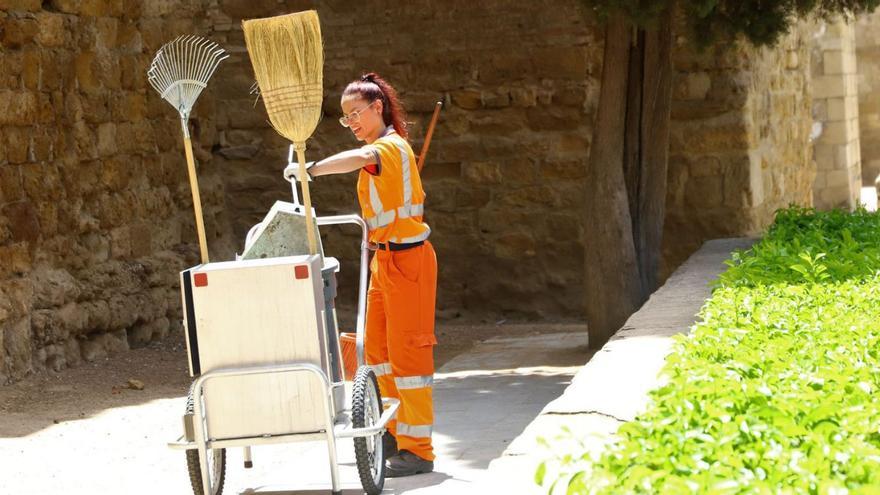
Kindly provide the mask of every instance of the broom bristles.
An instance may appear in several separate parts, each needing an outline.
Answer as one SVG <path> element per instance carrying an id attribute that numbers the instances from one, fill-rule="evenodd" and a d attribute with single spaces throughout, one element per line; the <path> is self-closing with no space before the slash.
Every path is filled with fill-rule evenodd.
<path id="1" fill-rule="evenodd" d="M 316 11 L 312 10 L 287 15 L 243 21 L 243 31 L 258 85 L 272 125 L 280 134 L 295 143 L 304 143 L 313 133 L 320 119 L 323 96 L 323 50 L 319 19 Z"/>

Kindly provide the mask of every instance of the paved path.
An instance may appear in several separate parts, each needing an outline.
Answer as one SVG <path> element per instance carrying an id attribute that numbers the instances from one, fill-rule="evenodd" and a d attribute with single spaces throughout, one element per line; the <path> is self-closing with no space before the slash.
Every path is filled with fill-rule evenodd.
<path id="1" fill-rule="evenodd" d="M 632 420 L 648 404 L 648 393 L 660 384 L 659 373 L 672 347 L 674 335 L 688 332 L 705 301 L 710 295 L 710 284 L 725 267 L 723 263 L 734 249 L 748 248 L 754 241 L 749 239 L 721 239 L 708 242 L 674 273 L 626 323 L 615 335 L 578 373 L 562 395 L 547 405 L 541 413 L 511 445 L 500 458 L 493 461 L 488 471 L 475 488 L 479 493 L 544 494 L 533 482 L 536 467 L 551 454 L 539 445 L 538 438 L 552 439 L 559 436 L 564 426 L 583 444 L 578 447 L 558 441 L 553 445 L 557 449 L 568 449 L 598 453 L 604 449 L 622 422 Z"/>
<path id="2" fill-rule="evenodd" d="M 434 474 L 387 481 L 385 493 L 432 494 L 466 494 L 485 472 L 490 462 L 498 457 L 548 403 L 562 392 L 587 359 L 585 327 L 572 325 L 570 333 L 545 334 L 525 337 L 492 339 L 477 345 L 474 349 L 451 360 L 437 372 L 435 384 L 436 421 L 434 438 L 438 457 Z M 0 438 L 0 456 L 3 460 L 3 474 L 0 478 L 0 493 L 16 495 L 62 493 L 67 495 L 126 494 L 191 494 L 182 453 L 166 449 L 165 442 L 179 436 L 183 397 L 151 401 L 140 405 L 109 409 L 79 421 L 66 421 L 19 438 Z M 243 470 L 240 449 L 229 451 L 226 494 L 292 495 L 329 493 L 329 474 L 323 442 L 254 448 L 255 469 Z M 360 494 L 351 443 L 340 442 L 341 473 L 346 495 Z"/>

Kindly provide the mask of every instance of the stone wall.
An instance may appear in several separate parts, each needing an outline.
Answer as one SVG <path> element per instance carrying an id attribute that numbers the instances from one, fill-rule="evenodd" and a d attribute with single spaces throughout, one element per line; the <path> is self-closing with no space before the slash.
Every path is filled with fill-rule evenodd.
<path id="1" fill-rule="evenodd" d="M 851 210 L 859 201 L 862 181 L 861 168 L 859 115 L 859 98 L 857 86 L 855 35 L 854 26 L 841 20 L 821 24 L 818 28 L 817 40 L 812 51 L 813 102 L 814 134 L 818 134 L 814 142 L 814 157 L 817 167 L 817 175 L 813 186 L 815 207 L 822 209 L 840 207 Z"/>
<path id="2" fill-rule="evenodd" d="M 858 106 L 860 141 L 860 149 L 862 168 L 862 180 L 865 185 L 873 185 L 880 172 L 880 10 L 872 14 L 859 16 L 854 23 L 858 81 Z"/>
<path id="3" fill-rule="evenodd" d="M 809 59 L 812 27 L 804 25 L 788 36 L 774 49 L 757 49 L 741 43 L 724 51 L 713 49 L 702 51 L 691 49 L 684 38 L 679 38 L 675 60 L 676 74 L 673 97 L 666 221 L 664 232 L 664 272 L 668 274 L 708 239 L 757 234 L 771 223 L 776 210 L 791 203 L 810 205 L 815 167 L 812 163 L 809 143 L 811 100 Z"/>
<path id="4" fill-rule="evenodd" d="M 440 264 L 439 308 L 441 317 L 566 319 L 582 317 L 582 245 L 590 239 L 580 212 L 602 61 L 602 28 L 584 12 L 579 0 L 559 2 L 553 8 L 510 0 L 433 2 L 225 0 L 99 1 L 53 0 L 0 0 L 0 291 L 0 383 L 43 368 L 58 369 L 158 338 L 179 327 L 178 271 L 199 260 L 177 116 L 146 84 L 145 71 L 158 46 L 180 34 L 208 35 L 231 52 L 198 102 L 192 124 L 212 260 L 231 259 L 242 247 L 244 234 L 278 200 L 290 199 L 289 186 L 280 178 L 287 156 L 286 143 L 268 127 L 264 108 L 249 93 L 253 79 L 239 20 L 317 7 L 321 17 L 325 47 L 325 116 L 309 144 L 311 160 L 359 145 L 337 122 L 340 92 L 348 81 L 374 69 L 398 86 L 410 111 L 414 149 L 419 151 L 427 120 L 438 98 L 446 103 L 424 171 L 428 215 Z M 679 42 L 672 130 L 666 264 L 673 268 L 706 238 L 755 233 L 769 223 L 774 209 L 791 201 L 809 202 L 812 173 L 805 150 L 810 113 L 807 44 L 799 33 L 775 50 L 736 48 L 725 54 L 695 53 Z M 340 322 L 351 329 L 358 243 L 357 231 L 325 228 L 325 252 L 342 260 Z M 356 212 L 355 175 L 317 179 L 311 189 L 320 214 Z"/>
<path id="5" fill-rule="evenodd" d="M 179 129 L 173 110 L 146 87 L 145 72 L 155 50 L 173 34 L 194 30 L 200 3 L 189 1 L 147 2 L 52 0 L 0 0 L 0 277 L 0 384 L 41 368 L 59 369 L 163 336 L 180 321 L 176 273 L 196 259 L 195 235 Z M 223 209 L 222 189 L 209 167 L 202 167 L 207 215 Z M 209 161 L 214 128 L 211 120 L 195 119 L 204 147 L 197 150 L 203 163 Z M 200 111 L 212 114 L 211 95 L 204 96 Z"/>

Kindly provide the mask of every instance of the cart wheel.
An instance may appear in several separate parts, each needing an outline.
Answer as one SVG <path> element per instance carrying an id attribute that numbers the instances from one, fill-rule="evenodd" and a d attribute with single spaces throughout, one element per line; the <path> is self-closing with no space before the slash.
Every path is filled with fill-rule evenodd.
<path id="1" fill-rule="evenodd" d="M 385 455 L 382 442 L 383 431 L 371 436 L 354 438 L 354 442 L 357 466 L 363 488 L 367 495 L 377 495 L 382 492 L 385 479 Z M 381 396 L 375 374 L 368 366 L 361 366 L 357 371 L 353 385 L 352 412 L 352 424 L 355 428 L 370 427 L 379 421 L 383 410 Z"/>
<path id="2" fill-rule="evenodd" d="M 225 479 L 226 456 L 225 449 L 213 449 L 208 452 L 208 471 L 211 477 L 213 493 L 209 495 L 221 495 Z M 186 458 L 187 466 L 192 487 L 195 495 L 204 495 L 198 450 L 186 450 Z M 186 413 L 190 415 L 194 413 L 193 396 L 191 388 L 190 390 L 186 405 Z"/>

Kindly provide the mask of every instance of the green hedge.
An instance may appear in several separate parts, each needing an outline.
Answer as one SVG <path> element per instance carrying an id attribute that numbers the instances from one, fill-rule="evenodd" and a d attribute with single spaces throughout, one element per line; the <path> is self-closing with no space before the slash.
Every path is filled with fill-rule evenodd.
<path id="1" fill-rule="evenodd" d="M 880 381 L 880 216 L 867 212 L 818 212 L 797 208 L 780 211 L 766 236 L 750 250 L 735 253 L 701 312 L 701 321 L 689 336 L 678 339 L 664 369 L 667 384 L 652 392 L 649 408 L 634 421 L 620 426 L 619 440 L 596 460 L 579 453 L 560 455 L 540 465 L 535 479 L 553 493 L 749 494 L 880 494 L 880 398 L 876 398 Z"/>

